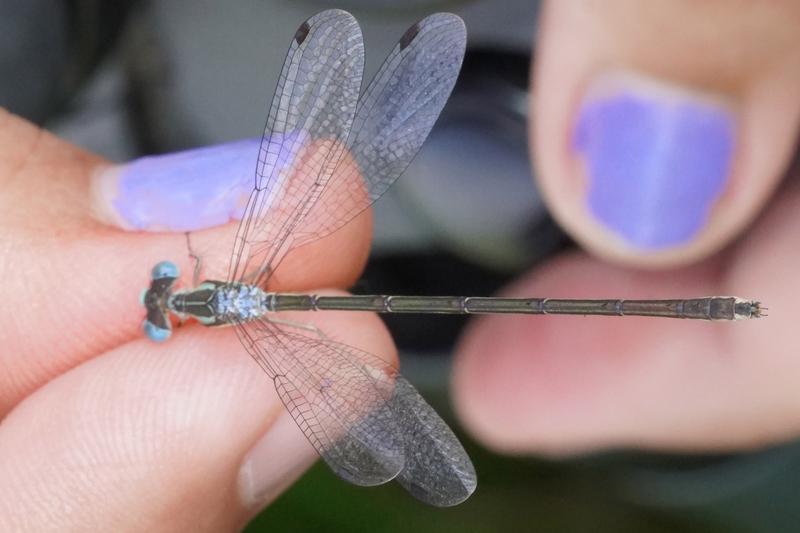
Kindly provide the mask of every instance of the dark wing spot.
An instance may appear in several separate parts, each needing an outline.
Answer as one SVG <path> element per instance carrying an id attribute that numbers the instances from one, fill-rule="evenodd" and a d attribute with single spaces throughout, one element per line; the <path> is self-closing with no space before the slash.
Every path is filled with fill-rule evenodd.
<path id="1" fill-rule="evenodd" d="M 298 45 L 302 44 L 308 35 L 310 30 L 310 27 L 307 21 L 299 27 L 295 34 L 294 38 Z"/>
<path id="2" fill-rule="evenodd" d="M 413 40 L 419 32 L 420 28 L 419 23 L 415 23 L 415 24 L 408 28 L 408 29 L 401 38 L 399 42 L 400 48 L 402 50 L 406 48 Z"/>

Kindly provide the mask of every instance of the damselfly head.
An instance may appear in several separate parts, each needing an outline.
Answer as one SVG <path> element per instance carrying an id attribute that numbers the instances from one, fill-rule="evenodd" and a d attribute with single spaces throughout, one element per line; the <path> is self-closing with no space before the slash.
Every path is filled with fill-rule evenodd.
<path id="1" fill-rule="evenodd" d="M 143 329 L 147 337 L 156 342 L 163 342 L 171 336 L 172 327 L 167 308 L 167 302 L 171 294 L 171 290 L 179 275 L 179 270 L 176 264 L 169 261 L 164 261 L 155 265 L 152 270 L 150 287 L 144 291 L 140 298 L 140 300 L 146 311 L 146 318 L 143 324 Z"/>

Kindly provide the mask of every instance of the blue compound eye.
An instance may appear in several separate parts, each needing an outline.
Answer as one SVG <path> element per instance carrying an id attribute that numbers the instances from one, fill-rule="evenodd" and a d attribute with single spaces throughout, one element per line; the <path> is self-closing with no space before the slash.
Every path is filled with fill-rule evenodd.
<path id="1" fill-rule="evenodd" d="M 155 265 L 152 270 L 151 275 L 152 279 L 174 278 L 178 278 L 179 274 L 179 270 L 177 266 L 173 262 L 169 261 L 162 261 Z"/>
<path id="2" fill-rule="evenodd" d="M 150 339 L 156 342 L 162 342 L 167 340 L 171 335 L 171 329 L 167 329 L 157 326 L 148 320 L 145 320 L 143 324 L 143 329 L 146 336 Z"/>

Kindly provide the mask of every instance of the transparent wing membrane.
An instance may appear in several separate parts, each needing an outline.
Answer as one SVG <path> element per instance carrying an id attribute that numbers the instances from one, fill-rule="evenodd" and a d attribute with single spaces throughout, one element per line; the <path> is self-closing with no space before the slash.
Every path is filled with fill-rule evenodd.
<path id="1" fill-rule="evenodd" d="M 396 370 L 372 355 L 372 365 L 341 349 L 342 345 L 321 339 L 309 339 L 300 334 L 282 330 L 267 320 L 263 319 L 236 326 L 239 334 L 244 337 L 243 343 L 250 354 L 267 372 L 274 381 L 278 393 L 290 414 L 318 452 L 337 475 L 355 484 L 368 486 L 387 482 L 397 476 L 404 466 L 404 443 L 401 430 L 390 404 L 393 393 Z"/>
<path id="2" fill-rule="evenodd" d="M 239 232 L 229 279 L 263 286 L 289 250 L 321 238 L 344 226 L 376 201 L 404 171 L 422 146 L 454 86 L 463 58 L 466 42 L 466 31 L 461 19 L 451 14 L 433 14 L 410 28 L 391 52 L 359 100 L 358 96 L 363 70 L 363 47 L 357 26 L 349 31 L 351 44 L 346 46 L 329 42 L 330 30 L 318 38 L 313 38 L 332 23 L 355 23 L 350 16 L 326 17 L 324 12 L 305 23 L 311 28 L 302 46 L 293 41 L 272 106 L 262 146 L 254 189 Z M 303 71 L 304 61 L 316 61 L 318 47 L 330 48 L 347 57 L 321 80 L 291 77 L 286 72 Z M 273 119 L 283 115 L 275 109 L 297 109 L 288 121 Z M 335 94 L 328 95 L 331 85 L 338 88 Z M 304 89 L 311 94 L 304 97 L 297 95 Z M 280 95 L 291 90 L 291 98 Z M 303 105 L 291 105 L 295 100 Z"/>
<path id="3" fill-rule="evenodd" d="M 264 285 L 289 250 L 325 236 L 342 227 L 377 200 L 408 166 L 427 136 L 455 84 L 465 50 L 466 36 L 463 21 L 451 14 L 434 14 L 411 27 L 401 38 L 359 100 L 364 60 L 362 36 L 356 21 L 346 12 L 330 9 L 311 18 L 299 28 L 290 47 L 271 106 L 257 164 L 255 184 L 236 237 L 227 281 Z M 271 379 L 291 416 L 332 470 L 343 479 L 359 485 L 376 485 L 397 478 L 415 497 L 435 505 L 452 505 L 465 499 L 475 489 L 475 471 L 456 437 L 413 387 L 390 364 L 367 352 L 262 319 L 234 324 L 243 346 Z"/>
<path id="4" fill-rule="evenodd" d="M 349 13 L 338 10 L 329 10 L 318 14 L 303 23 L 296 33 L 287 55 L 270 109 L 261 144 L 256 170 L 255 184 L 237 234 L 228 276 L 229 281 L 239 280 L 271 264 L 291 246 L 291 232 L 298 221 L 304 218 L 330 180 L 345 151 L 345 145 L 354 118 L 363 76 L 364 52 L 362 35 L 358 24 Z"/>
<path id="5" fill-rule="evenodd" d="M 372 80 L 360 100 L 347 145 L 347 154 L 322 192 L 312 213 L 299 219 L 292 233 L 292 248 L 306 244 L 336 231 L 374 203 L 406 169 L 418 152 L 452 91 L 460 69 L 466 45 L 466 31 L 461 19 L 451 14 L 434 14 L 412 26 L 394 48 Z M 262 282 L 278 265 L 281 257 L 276 257 L 272 264 L 265 265 L 257 281 Z"/>
<path id="6" fill-rule="evenodd" d="M 270 367 L 279 373 L 275 380 L 278 391 L 292 416 L 334 472 L 351 482 L 361 485 L 374 485 L 394 478 L 418 499 L 437 506 L 450 506 L 462 502 L 473 492 L 477 484 L 476 474 L 467 454 L 453 432 L 411 384 L 397 372 L 396 368 L 374 354 L 340 343 L 297 331 L 277 330 L 277 325 L 264 319 L 242 325 L 251 338 L 256 338 L 254 359 L 276 358 Z"/>
<path id="7" fill-rule="evenodd" d="M 465 500 L 474 492 L 477 485 L 477 476 L 469 457 L 452 431 L 429 404 L 425 401 L 411 384 L 400 375 L 395 380 L 394 392 L 391 405 L 405 438 L 406 463 L 397 480 L 406 490 L 418 499 L 435 506 L 453 506 Z"/>

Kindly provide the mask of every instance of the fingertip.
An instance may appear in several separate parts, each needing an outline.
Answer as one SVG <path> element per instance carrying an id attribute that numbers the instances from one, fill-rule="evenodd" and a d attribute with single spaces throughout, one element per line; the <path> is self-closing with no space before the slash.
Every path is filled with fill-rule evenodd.
<path id="1" fill-rule="evenodd" d="M 597 339 L 598 322 L 588 323 L 576 317 L 538 316 L 519 316 L 484 316 L 470 324 L 458 345 L 453 373 L 453 384 L 456 409 L 468 430 L 489 447 L 504 453 L 536 453 L 555 456 L 578 452 L 588 447 L 586 435 L 596 438 L 598 428 L 592 424 L 592 388 L 602 385 L 609 372 L 598 372 L 597 363 L 603 359 L 593 344 Z M 502 292 L 507 295 L 522 297 L 572 296 L 591 297 L 592 292 L 582 292 L 588 285 L 574 256 L 556 261 L 533 276 L 524 277 Z M 574 335 L 576 327 L 581 328 L 581 335 Z"/>
<path id="2" fill-rule="evenodd" d="M 490 448 L 502 452 L 510 453 L 515 451 L 509 441 L 513 439 L 517 433 L 509 424 L 508 410 L 503 409 L 501 395 L 505 396 L 502 391 L 512 384 L 504 383 L 507 376 L 508 350 L 504 345 L 501 326 L 489 318 L 480 318 L 471 323 L 463 335 L 456 350 L 452 372 L 451 383 L 454 408 L 462 425 L 478 440 Z M 514 409 L 517 407 L 513 404 L 509 408 Z"/>
<path id="3" fill-rule="evenodd" d="M 492 448 L 509 453 L 535 453 L 558 456 L 617 446 L 657 447 L 680 450 L 723 449 L 752 444 L 752 423 L 737 415 L 753 409 L 748 396 L 758 391 L 735 392 L 745 380 L 757 384 L 770 372 L 768 364 L 753 358 L 753 348 L 764 334 L 752 334 L 760 321 L 718 323 L 636 317 L 488 316 L 471 323 L 459 345 L 454 366 L 453 386 L 456 409 L 468 430 Z M 627 298 L 676 298 L 722 287 L 714 264 L 670 272 L 669 276 L 641 271 L 624 271 L 600 263 L 580 254 L 562 257 L 508 288 L 507 294 L 520 297 Z M 719 433 L 707 434 L 707 421 L 713 420 Z M 776 435 L 773 425 L 762 420 L 757 425 Z M 752 330 L 748 339 L 740 332 L 743 328 Z"/>
<path id="4" fill-rule="evenodd" d="M 284 409 L 270 428 L 245 455 L 237 476 L 237 488 L 240 501 L 251 514 L 255 514 L 275 499 L 303 474 L 319 457 L 317 453 L 305 437 L 300 432 L 296 424 Z"/>
<path id="5" fill-rule="evenodd" d="M 776 21 L 757 4 L 749 4 L 746 9 L 721 12 L 711 5 L 704 6 L 707 16 L 698 13 L 687 19 L 681 5 L 663 4 L 656 6 L 618 1 L 599 9 L 591 4 L 547 3 L 535 69 L 536 88 L 531 129 L 540 186 L 555 217 L 584 247 L 607 260 L 628 265 L 662 267 L 690 264 L 721 249 L 743 232 L 770 198 L 791 157 L 800 116 L 800 101 L 794 95 L 798 80 L 796 68 L 800 47 L 775 46 L 781 36 L 793 31 L 790 17 Z M 766 42 L 765 46 L 739 49 L 738 61 L 730 62 L 732 39 L 743 43 Z M 741 41 L 742 18 L 770 18 L 771 24 L 746 26 L 749 38 Z M 665 32 L 658 30 L 671 20 L 680 21 L 680 32 Z M 713 19 L 718 29 L 710 36 L 704 21 Z"/>
<path id="6" fill-rule="evenodd" d="M 587 184 L 584 210 L 604 231 L 602 242 L 615 248 L 626 248 L 643 253 L 652 253 L 683 246 L 697 237 L 707 223 L 712 210 L 729 184 L 735 145 L 736 117 L 730 106 L 711 95 L 681 90 L 634 74 L 616 73 L 595 78 L 584 94 L 575 121 L 572 148 L 579 161 L 579 170 Z"/>
<path id="7" fill-rule="evenodd" d="M 90 182 L 90 213 L 99 221 L 128 231 L 181 232 L 195 231 L 225 224 L 230 221 L 240 219 L 253 185 L 260 143 L 256 138 L 207 147 L 197 148 L 171 154 L 143 157 L 122 165 L 100 166 L 92 174 Z"/>

